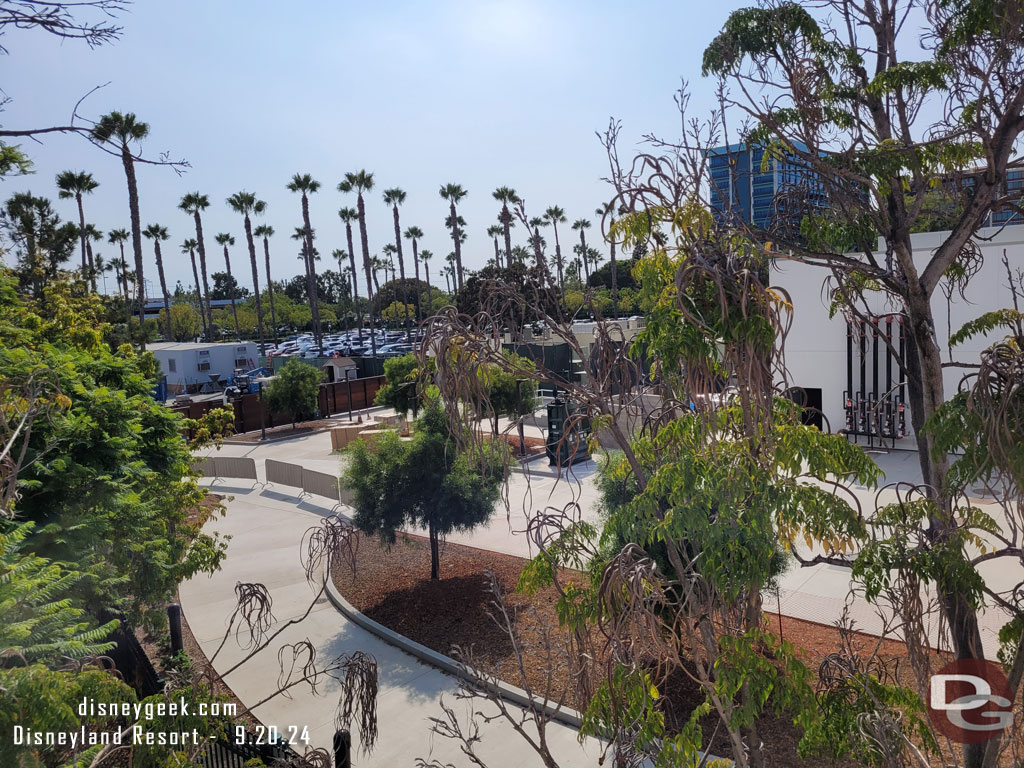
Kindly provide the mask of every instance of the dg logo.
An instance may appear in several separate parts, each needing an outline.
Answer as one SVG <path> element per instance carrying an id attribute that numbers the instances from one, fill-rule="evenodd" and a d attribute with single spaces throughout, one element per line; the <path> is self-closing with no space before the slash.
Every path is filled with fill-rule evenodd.
<path id="1" fill-rule="evenodd" d="M 1008 682 L 1000 666 L 992 662 L 975 659 L 962 659 L 951 662 L 931 677 L 928 707 L 931 721 L 936 730 L 954 742 L 965 744 L 975 744 L 987 741 L 1011 725 L 1013 718 L 1011 692 Z"/>

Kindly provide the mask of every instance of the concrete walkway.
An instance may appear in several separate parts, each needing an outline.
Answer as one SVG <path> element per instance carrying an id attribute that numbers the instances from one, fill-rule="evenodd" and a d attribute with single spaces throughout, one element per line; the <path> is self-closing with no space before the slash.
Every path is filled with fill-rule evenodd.
<path id="1" fill-rule="evenodd" d="M 439 705 L 441 697 L 468 721 L 468 704 L 456 701 L 457 681 L 451 677 L 388 644 L 345 619 L 323 596 L 304 621 L 284 632 L 273 644 L 226 678 L 226 682 L 243 703 L 258 702 L 276 689 L 279 670 L 277 651 L 286 644 L 309 638 L 323 662 L 342 653 L 367 652 L 377 659 L 379 674 L 378 714 L 379 734 L 376 748 L 370 755 L 353 750 L 353 766 L 413 766 L 417 756 L 460 765 L 469 763 L 455 742 L 431 735 L 429 718 L 443 715 Z M 227 556 L 220 571 L 211 577 L 199 576 L 181 584 L 180 598 L 188 624 L 207 657 L 213 654 L 223 637 L 227 620 L 235 606 L 234 586 L 238 582 L 261 582 L 270 589 L 276 626 L 304 613 L 316 593 L 307 582 L 298 558 L 303 534 L 330 510 L 271 490 L 228 489 L 220 482 L 212 490 L 232 493 L 225 516 L 209 523 L 207 529 L 231 536 Z M 265 725 L 276 725 L 284 733 L 290 725 L 309 727 L 312 746 L 331 748 L 339 684 L 328 679 L 314 695 L 305 685 L 294 688 L 290 699 L 280 696 L 262 705 L 254 712 Z M 505 720 L 482 725 L 478 753 L 489 765 L 516 768 L 542 765 L 538 756 Z M 593 740 L 581 746 L 573 729 L 553 723 L 546 732 L 555 754 L 564 768 L 597 766 L 599 747 Z M 224 671 L 247 654 L 231 637 L 214 663 L 217 671 Z M 286 453 L 290 461 L 300 460 L 301 446 L 315 437 L 289 441 Z M 485 702 L 480 711 L 495 715 L 496 708 Z"/>

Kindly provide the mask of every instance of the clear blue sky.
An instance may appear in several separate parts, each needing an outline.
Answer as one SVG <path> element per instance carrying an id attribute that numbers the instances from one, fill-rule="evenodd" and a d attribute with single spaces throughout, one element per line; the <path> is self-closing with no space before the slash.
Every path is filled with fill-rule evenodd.
<path id="1" fill-rule="evenodd" d="M 301 222 L 300 200 L 284 187 L 294 172 L 310 172 L 323 186 L 310 203 L 324 270 L 334 248 L 346 248 L 337 209 L 355 201 L 335 191 L 345 172 L 364 168 L 374 173 L 375 187 L 367 201 L 371 254 L 393 239 L 392 215 L 379 196 L 386 187 L 399 186 L 409 194 L 401 211 L 403 227 L 416 223 L 427 234 L 420 247 L 433 250 L 432 279 L 452 245 L 442 224 L 448 208 L 437 192 L 443 182 L 459 182 L 470 192 L 459 209 L 469 225 L 463 260 L 468 269 L 481 267 L 494 249 L 485 231 L 499 210 L 490 193 L 498 186 L 513 186 L 525 200 L 532 216 L 557 203 L 571 220 L 588 216 L 608 196 L 606 159 L 595 135 L 614 116 L 623 120 L 623 150 L 631 151 L 645 132 L 675 135 L 680 125 L 671 96 L 682 78 L 690 79 L 695 109 L 712 105 L 714 83 L 700 78 L 700 54 L 732 9 L 750 3 L 634 2 L 544 0 L 444 0 L 392 2 L 141 0 L 120 20 L 125 29 L 119 42 L 94 50 L 35 31 L 9 31 L 0 85 L 12 100 L 0 118 L 7 128 L 66 124 L 74 102 L 92 87 L 111 81 L 87 100 L 80 111 L 93 118 L 113 109 L 134 112 L 152 127 L 144 152 L 153 157 L 165 150 L 193 166 L 180 178 L 167 168 L 138 169 L 142 222 L 167 225 L 172 237 L 165 247 L 169 283 L 192 284 L 191 269 L 177 246 L 193 233 L 191 219 L 175 208 L 182 194 L 198 189 L 214 203 L 203 220 L 212 272 L 223 268 L 212 235 L 223 231 L 236 235 L 232 266 L 242 285 L 251 285 L 241 219 L 223 204 L 229 194 L 249 189 L 269 204 L 264 220 L 278 231 L 271 244 L 275 280 L 298 273 L 297 243 L 288 237 Z M 53 198 L 63 217 L 78 220 L 73 201 L 56 201 L 53 176 L 63 169 L 89 170 L 102 185 L 86 202 L 87 219 L 104 231 L 129 225 L 127 196 L 121 164 L 77 137 L 49 137 L 43 145 L 23 143 L 35 162 L 35 175 L 3 181 L 0 196 L 26 190 Z M 150 245 L 146 243 L 146 278 L 156 280 Z M 114 248 L 104 243 L 97 250 L 110 257 Z M 574 234 L 565 226 L 563 248 Z"/>

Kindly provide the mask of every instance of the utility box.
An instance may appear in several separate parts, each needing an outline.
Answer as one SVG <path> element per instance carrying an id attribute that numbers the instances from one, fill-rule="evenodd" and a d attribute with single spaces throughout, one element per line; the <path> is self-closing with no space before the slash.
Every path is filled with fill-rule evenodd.
<path id="1" fill-rule="evenodd" d="M 547 406 L 548 416 L 548 435 L 546 443 L 546 451 L 550 465 L 567 466 L 590 459 L 587 443 L 590 427 L 588 419 L 574 418 L 578 411 L 576 406 L 559 395 L 554 398 Z"/>

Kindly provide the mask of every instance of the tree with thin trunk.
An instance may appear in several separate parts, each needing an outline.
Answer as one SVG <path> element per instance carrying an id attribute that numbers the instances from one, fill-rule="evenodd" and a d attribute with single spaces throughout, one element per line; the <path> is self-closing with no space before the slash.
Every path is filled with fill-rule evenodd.
<path id="1" fill-rule="evenodd" d="M 494 199 L 502 203 L 502 207 L 499 213 L 498 219 L 502 226 L 505 248 L 506 267 L 510 267 L 512 263 L 512 251 L 510 230 L 514 225 L 514 218 L 510 207 L 518 204 L 520 199 L 514 189 L 507 187 L 499 187 L 491 194 Z"/>
<path id="2" fill-rule="evenodd" d="M 399 188 L 392 188 L 384 191 L 383 195 L 384 203 L 392 206 L 395 241 L 395 245 L 402 288 L 402 293 L 405 316 L 406 341 L 411 341 L 410 319 L 408 309 L 408 291 L 405 276 L 405 272 L 399 212 L 399 206 L 405 201 L 406 193 Z"/>
<path id="3" fill-rule="evenodd" d="M 88 279 L 92 291 L 96 293 L 96 278 L 101 272 L 99 266 L 94 263 L 92 243 L 102 240 L 103 234 L 94 224 L 86 224 L 85 229 L 85 237 L 88 268 Z"/>
<path id="4" fill-rule="evenodd" d="M 215 241 L 223 247 L 223 251 L 226 269 L 227 280 L 226 281 L 233 314 L 236 337 L 240 337 L 240 328 L 237 314 L 236 297 L 236 284 L 232 274 L 230 262 L 229 247 L 235 245 L 235 239 L 232 235 L 225 233 L 220 233 L 215 236 Z"/>
<path id="5" fill-rule="evenodd" d="M 488 236 L 492 237 L 494 248 L 494 263 L 495 267 L 500 269 L 503 265 L 500 253 L 499 241 L 499 237 L 503 234 L 503 230 L 500 224 L 496 224 L 488 227 L 487 232 Z"/>
<path id="6" fill-rule="evenodd" d="M 461 221 L 458 215 L 456 206 L 468 193 L 460 184 L 448 183 L 440 187 L 439 193 L 442 198 L 449 202 L 450 211 L 449 216 L 452 223 L 450 229 L 454 247 L 456 274 L 455 286 L 457 290 L 461 290 L 463 285 L 463 266 L 461 253 L 462 233 L 460 229 Z"/>
<path id="7" fill-rule="evenodd" d="M 168 341 L 173 341 L 173 335 L 171 327 L 170 300 L 167 288 L 161 248 L 161 242 L 170 238 L 166 228 L 157 224 L 150 224 L 141 233 L 148 239 L 152 239 L 154 244 L 154 252 L 158 275 L 164 307 L 166 323 L 166 336 Z"/>
<path id="8" fill-rule="evenodd" d="M 540 233 L 540 228 L 547 225 L 547 220 L 541 217 L 532 217 L 528 222 L 528 226 L 531 230 L 530 241 L 533 248 L 536 264 L 542 274 L 547 271 L 546 259 L 544 257 L 544 249 L 546 242 Z"/>
<path id="9" fill-rule="evenodd" d="M 87 250 L 86 227 L 83 202 L 83 195 L 92 193 L 99 185 L 88 172 L 63 171 L 56 176 L 56 183 L 59 191 L 57 196 L 61 199 L 75 199 L 78 208 L 81 249 L 81 266 L 83 277 L 92 274 L 91 285 L 92 291 L 96 292 L 95 272 L 93 263 L 88 257 Z"/>
<path id="10" fill-rule="evenodd" d="M 433 253 L 429 250 L 425 249 L 418 255 L 424 266 L 425 274 L 425 281 L 427 285 L 427 306 L 428 312 L 431 316 L 433 314 L 432 303 L 432 292 L 429 273 L 429 262 L 433 257 Z"/>
<path id="11" fill-rule="evenodd" d="M 338 210 L 339 217 L 345 224 L 350 269 L 352 277 L 352 284 L 354 307 L 357 319 L 358 337 L 361 346 L 363 338 L 363 329 L 362 314 L 359 304 L 358 281 L 359 274 L 357 270 L 353 245 L 352 222 L 358 220 L 358 213 L 354 208 L 344 207 Z"/>
<path id="12" fill-rule="evenodd" d="M 557 206 L 550 206 L 544 213 L 545 220 L 550 223 L 553 227 L 555 242 L 555 254 L 554 258 L 556 263 L 558 274 L 559 290 L 564 293 L 563 266 L 563 258 L 561 253 L 560 244 L 557 226 L 560 223 L 566 223 L 567 221 L 564 210 Z"/>
<path id="13" fill-rule="evenodd" d="M 589 268 L 588 253 L 585 232 L 591 225 L 589 220 L 580 218 L 576 220 L 572 225 L 573 229 L 579 232 L 580 239 L 579 254 L 583 261 L 583 265 L 585 273 L 584 287 L 588 284 L 590 272 Z"/>
<path id="14" fill-rule="evenodd" d="M 138 120 L 134 114 L 115 111 L 101 117 L 90 133 L 97 143 L 114 145 L 119 151 L 126 178 L 128 191 L 133 254 L 135 263 L 136 279 L 136 292 L 138 296 L 138 314 L 141 332 L 144 322 L 145 288 L 138 189 L 134 163 L 135 159 L 130 147 L 130 142 L 139 142 L 149 134 L 149 125 Z"/>
<path id="15" fill-rule="evenodd" d="M 120 255 L 120 268 L 119 280 L 126 309 L 126 323 L 130 317 L 130 303 L 128 291 L 127 265 L 126 260 L 124 243 L 129 239 L 130 235 L 126 229 L 115 229 L 108 232 L 108 243 L 119 245 Z"/>
<path id="16" fill-rule="evenodd" d="M 181 245 L 181 252 L 189 256 L 193 273 L 198 307 L 200 312 L 204 338 L 208 336 L 208 320 L 205 310 L 205 306 L 202 295 L 202 291 L 196 257 L 196 252 L 198 245 L 198 240 L 191 238 L 183 241 Z"/>
<path id="17" fill-rule="evenodd" d="M 380 285 L 378 276 L 378 272 L 384 271 L 385 275 L 385 281 L 387 278 L 387 263 L 380 257 L 375 255 L 371 258 L 371 262 L 374 285 L 378 295 L 380 292 Z"/>
<path id="18" fill-rule="evenodd" d="M 312 178 L 310 174 L 295 174 L 287 186 L 289 191 L 300 193 L 303 222 L 305 237 L 304 250 L 307 260 L 307 285 L 310 304 L 315 342 L 321 355 L 323 354 L 322 337 L 318 300 L 317 279 L 314 254 L 313 233 L 310 220 L 308 196 L 318 191 L 320 187 L 320 183 Z"/>
<path id="19" fill-rule="evenodd" d="M 615 217 L 616 209 L 613 201 L 598 207 L 595 211 L 595 215 L 601 219 L 605 237 L 609 244 L 610 252 L 610 272 L 613 316 L 618 318 L 618 294 L 615 228 Z M 607 225 L 603 224 L 607 220 Z"/>
<path id="20" fill-rule="evenodd" d="M 365 211 L 365 202 L 363 193 L 373 189 L 373 174 L 363 170 L 355 172 L 346 173 L 345 180 L 338 184 L 338 190 L 344 193 L 355 191 L 357 195 L 357 213 L 359 225 L 362 254 L 367 287 L 367 297 L 370 310 L 370 326 L 371 354 L 376 358 L 376 335 L 374 331 L 373 303 L 372 266 L 369 250 Z"/>
<path id="21" fill-rule="evenodd" d="M 251 219 L 251 215 L 262 215 L 266 209 L 266 203 L 256 198 L 255 194 L 243 191 L 228 198 L 227 203 L 235 212 L 243 215 L 244 221 L 244 227 L 250 259 L 257 316 L 257 321 L 260 355 L 264 356 L 266 352 L 261 298 L 259 285 L 258 266 Z"/>
<path id="22" fill-rule="evenodd" d="M 211 305 L 205 244 L 202 225 L 201 212 L 210 206 L 208 195 L 194 192 L 183 196 L 178 206 L 180 210 L 192 215 L 196 232 L 196 238 L 202 282 L 202 292 L 200 299 L 205 305 L 205 312 L 208 320 L 206 337 L 209 341 L 213 326 L 212 303 Z"/>
<path id="23" fill-rule="evenodd" d="M 271 313 L 271 318 L 273 329 L 273 338 L 276 346 L 278 339 L 278 335 L 274 297 L 273 280 L 272 282 L 270 264 L 269 237 L 273 236 L 274 232 L 273 228 L 268 225 L 259 225 L 254 230 L 254 235 L 262 238 L 265 260 L 265 271 L 267 286 L 267 290 Z"/>
<path id="24" fill-rule="evenodd" d="M 418 242 L 424 235 L 423 231 L 417 226 L 409 226 L 404 233 L 404 237 L 410 240 L 412 245 L 413 259 L 415 274 L 415 282 L 417 294 L 416 308 L 417 312 L 417 324 L 422 323 L 422 304 L 419 285 L 420 280 L 419 273 L 419 261 Z"/>

